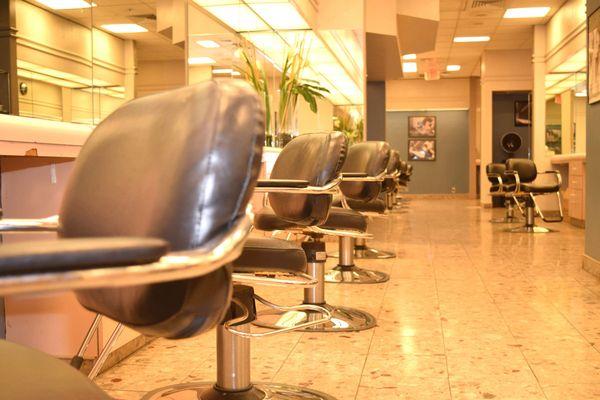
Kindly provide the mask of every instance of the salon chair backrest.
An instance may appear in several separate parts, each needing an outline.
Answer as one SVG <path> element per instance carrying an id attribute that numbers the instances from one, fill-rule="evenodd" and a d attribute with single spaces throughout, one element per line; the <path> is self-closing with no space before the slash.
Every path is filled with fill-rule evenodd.
<path id="1" fill-rule="evenodd" d="M 515 171 L 518 173 L 520 181 L 524 183 L 530 183 L 534 181 L 537 177 L 537 169 L 535 164 L 532 160 L 519 158 L 511 158 L 506 161 L 506 171 Z"/>
<path id="2" fill-rule="evenodd" d="M 396 173 L 399 168 L 400 156 L 398 150 L 390 149 L 390 156 L 386 168 L 386 174 L 390 175 Z M 385 178 L 382 184 L 382 192 L 389 192 L 394 190 L 396 183 L 394 178 Z"/>
<path id="3" fill-rule="evenodd" d="M 374 177 L 379 175 L 385 171 L 390 157 L 390 147 L 387 142 L 379 141 L 369 141 L 355 144 L 349 148 L 348 155 L 342 171 L 348 173 L 366 173 L 369 177 Z M 353 200 L 370 201 L 377 198 L 382 188 L 381 182 L 343 182 L 340 186 L 344 196 Z"/>
<path id="4" fill-rule="evenodd" d="M 169 242 L 172 250 L 185 250 L 199 248 L 227 233 L 236 220 L 244 214 L 259 172 L 264 134 L 264 115 L 259 98 L 250 86 L 238 81 L 212 81 L 134 100 L 116 110 L 95 129 L 81 150 L 65 193 L 60 215 L 60 236 L 67 238 L 124 236 L 161 238 Z M 131 287 L 78 291 L 77 298 L 84 307 L 107 316 L 148 335 L 171 337 L 184 337 L 203 332 L 220 322 L 229 305 L 231 293 L 230 267 L 225 266 L 209 274 L 198 278 Z"/>
<path id="5" fill-rule="evenodd" d="M 271 172 L 270 179 L 278 179 L 305 180 L 312 186 L 324 186 L 339 176 L 347 154 L 347 140 L 344 134 L 339 132 L 317 133 L 300 135 L 289 142 L 280 153 Z M 316 225 L 324 223 L 328 216 L 332 201 L 332 194 L 276 194 L 269 194 L 269 202 L 274 212 L 281 218 L 305 226 Z"/>
<path id="6" fill-rule="evenodd" d="M 486 165 L 486 174 L 488 175 L 488 179 L 490 183 L 494 184 L 498 184 L 498 179 L 495 177 L 490 177 L 489 174 L 493 174 L 500 175 L 503 180 L 504 180 L 504 174 L 506 170 L 506 165 L 501 163 L 491 163 Z"/>

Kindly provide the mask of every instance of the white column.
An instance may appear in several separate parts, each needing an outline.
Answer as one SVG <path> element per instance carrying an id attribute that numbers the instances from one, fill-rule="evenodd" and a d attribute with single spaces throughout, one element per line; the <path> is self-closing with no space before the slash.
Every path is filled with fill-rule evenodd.
<path id="1" fill-rule="evenodd" d="M 546 64 L 545 60 L 546 56 L 546 25 L 536 25 L 534 28 L 534 45 L 532 61 L 533 63 L 533 81 L 532 104 L 532 157 L 539 171 L 550 170 L 550 161 L 547 153 L 545 141 L 546 111 L 546 97 L 545 86 Z"/>

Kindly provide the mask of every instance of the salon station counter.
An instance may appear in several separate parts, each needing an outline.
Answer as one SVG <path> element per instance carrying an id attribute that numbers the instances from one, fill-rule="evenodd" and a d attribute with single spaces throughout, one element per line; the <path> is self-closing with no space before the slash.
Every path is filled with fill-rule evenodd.
<path id="1" fill-rule="evenodd" d="M 586 153 L 574 153 L 572 154 L 558 155 L 551 157 L 552 168 L 559 170 L 563 179 L 563 183 L 561 191 L 564 202 L 564 211 L 566 219 L 574 226 L 583 227 L 585 226 L 586 207 L 585 200 Z"/>
<path id="2" fill-rule="evenodd" d="M 4 218 L 37 218 L 50 216 L 58 213 L 65 185 L 79 151 L 92 130 L 91 126 L 4 115 L 0 115 L 0 140 L 1 206 Z M 72 293 L 57 293 L 30 297 L 8 297 L 0 302 L 0 336 L 38 349 L 61 358 L 70 358 L 75 354 L 91 323 L 94 315 L 80 306 Z M 146 339 L 132 330 L 124 329 L 106 365 L 111 366 L 144 344 Z M 116 325 L 105 317 L 100 324 L 99 334 L 92 339 L 85 358 L 95 358 Z M 6 243 L 18 241 L 45 240 L 56 236 L 52 233 L 2 234 L 2 242 Z M 265 148 L 263 154 L 263 167 L 262 176 L 268 176 L 280 151 L 276 148 Z M 262 208 L 262 197 L 256 196 L 252 203 L 255 207 Z"/>

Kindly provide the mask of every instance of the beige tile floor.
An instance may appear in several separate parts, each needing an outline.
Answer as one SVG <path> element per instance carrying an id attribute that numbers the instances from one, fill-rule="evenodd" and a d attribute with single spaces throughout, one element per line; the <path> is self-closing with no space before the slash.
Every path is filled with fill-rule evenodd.
<path id="1" fill-rule="evenodd" d="M 493 211 L 479 208 L 476 202 L 464 200 L 413 200 L 407 210 L 386 219 L 375 219 L 370 226 L 377 239 L 373 244 L 379 248 L 395 250 L 399 258 L 382 261 L 358 260 L 358 264 L 391 273 L 391 281 L 380 285 L 326 285 L 328 302 L 362 308 L 377 316 L 379 325 L 374 329 L 358 333 L 331 334 L 295 333 L 253 341 L 253 377 L 258 381 L 271 381 L 311 387 L 335 395 L 339 400 L 436 399 L 600 399 L 600 281 L 581 269 L 584 231 L 565 224 L 552 224 L 559 232 L 543 235 L 511 234 L 502 231 L 507 225 L 488 223 Z M 146 390 L 174 383 L 215 379 L 214 332 L 193 339 L 178 341 L 157 340 L 97 378 L 97 382 L 118 400 L 139 399 Z M 301 299 L 302 293 L 259 288 L 257 292 L 277 301 L 291 305 Z M 493 210 L 497 217 L 502 210 Z"/>

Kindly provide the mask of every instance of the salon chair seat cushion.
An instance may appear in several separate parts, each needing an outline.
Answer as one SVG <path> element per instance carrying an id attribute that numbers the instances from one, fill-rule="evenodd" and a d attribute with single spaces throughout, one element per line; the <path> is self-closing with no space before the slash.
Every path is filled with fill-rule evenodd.
<path id="1" fill-rule="evenodd" d="M 381 199 L 377 199 L 367 202 L 357 200 L 347 199 L 347 203 L 349 207 L 353 210 L 357 211 L 368 212 L 381 213 L 381 214 L 385 213 L 386 209 L 385 201 Z M 342 205 L 341 200 L 337 199 L 339 200 L 334 200 L 334 206 L 338 206 L 338 207 Z"/>
<path id="2" fill-rule="evenodd" d="M 285 220 L 276 215 L 272 208 L 268 207 L 265 207 L 257 213 L 254 218 L 254 225 L 256 229 L 267 231 L 281 230 L 285 230 L 293 228 L 298 226 L 297 224 Z"/>
<path id="3" fill-rule="evenodd" d="M 356 211 L 339 207 L 331 207 L 328 218 L 325 223 L 321 225 L 322 228 L 331 229 L 346 229 L 362 231 L 367 231 L 367 218 L 358 212 Z"/>
<path id="4" fill-rule="evenodd" d="M 528 193 L 551 193 L 558 192 L 561 187 L 557 184 L 543 184 L 525 183 L 521 183 L 521 191 Z"/>
<path id="5" fill-rule="evenodd" d="M 55 400 L 111 400 L 111 398 L 95 385 L 83 374 L 66 363 L 43 353 L 29 348 L 2 340 L 0 340 L 0 357 L 2 361 L 0 365 L 0 385 L 3 399 L 18 400 L 30 400 L 34 399 Z"/>
<path id="6" fill-rule="evenodd" d="M 273 238 L 253 238 L 248 239 L 245 244 L 241 256 L 233 263 L 234 271 L 239 272 L 306 272 L 306 258 L 305 253 L 301 246 L 291 241 Z"/>
<path id="7" fill-rule="evenodd" d="M 168 252 L 170 246 L 165 240 L 149 238 L 110 237 L 108 238 L 80 238 L 3 244 L 0 248 L 0 275 L 18 275 L 36 273 L 45 273 L 133 265 L 140 265 L 152 263 Z"/>

